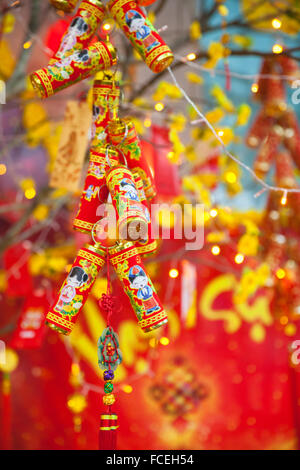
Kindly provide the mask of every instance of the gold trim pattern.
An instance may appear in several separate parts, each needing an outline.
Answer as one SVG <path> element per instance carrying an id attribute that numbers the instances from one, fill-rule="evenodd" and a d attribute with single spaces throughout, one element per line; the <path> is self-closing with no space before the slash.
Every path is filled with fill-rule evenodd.
<path id="1" fill-rule="evenodd" d="M 48 312 L 46 319 L 49 320 L 53 321 L 60 325 L 65 327 L 71 330 L 71 332 L 74 327 L 74 324 L 67 320 L 56 315 L 52 312 Z"/>
<path id="2" fill-rule="evenodd" d="M 120 88 L 116 87 L 115 89 L 111 86 L 104 87 L 103 85 L 98 86 L 98 85 L 94 83 L 93 88 L 93 94 L 96 95 L 101 95 L 105 96 L 109 94 L 109 96 L 118 97 L 120 97 Z"/>
<path id="3" fill-rule="evenodd" d="M 120 0 L 116 1 L 114 0 L 110 0 L 107 5 L 113 17 L 117 16 L 118 11 L 122 8 L 125 4 L 130 3 L 130 0 Z"/>
<path id="4" fill-rule="evenodd" d="M 84 250 L 79 250 L 78 255 L 78 257 L 81 257 L 96 264 L 101 267 L 105 264 L 105 259 L 100 258 Z"/>
<path id="5" fill-rule="evenodd" d="M 131 242 L 125 242 L 127 243 L 123 243 L 117 244 L 109 249 L 109 255 L 112 255 L 131 247 L 133 247 L 133 243 Z"/>
<path id="6" fill-rule="evenodd" d="M 100 430 L 110 431 L 111 430 L 115 430 L 119 428 L 119 426 L 115 426 L 103 427 L 100 426 Z"/>
<path id="7" fill-rule="evenodd" d="M 152 63 L 153 63 L 156 59 L 159 64 L 160 60 L 159 57 L 161 54 L 165 54 L 168 53 L 173 57 L 172 51 L 170 50 L 169 46 L 165 45 L 161 45 L 163 46 L 158 46 L 158 47 L 154 49 L 154 51 L 147 56 L 146 55 L 145 61 L 147 65 L 151 68 Z"/>
<path id="8" fill-rule="evenodd" d="M 93 224 L 89 222 L 84 221 L 79 219 L 75 219 L 73 223 L 73 226 L 79 229 L 84 229 L 88 231 L 89 231 L 93 228 Z"/>
<path id="9" fill-rule="evenodd" d="M 146 333 L 147 333 L 159 328 L 164 325 L 168 323 L 168 319 L 166 317 L 166 319 L 154 325 L 144 329 L 143 331 Z"/>
<path id="10" fill-rule="evenodd" d="M 41 81 L 41 86 L 42 84 L 43 88 L 46 88 L 46 97 L 52 96 L 54 93 L 54 92 L 51 81 L 44 70 L 45 69 L 41 69 L 36 72 L 33 75 L 38 77 Z"/>
<path id="11" fill-rule="evenodd" d="M 144 319 L 139 322 L 138 321 L 139 326 L 143 329 L 146 327 L 154 325 L 152 324 L 160 320 L 167 320 L 167 315 L 165 311 L 163 309 L 162 311 L 155 315 L 156 316 L 151 316 L 148 318 Z"/>
<path id="12" fill-rule="evenodd" d="M 84 1 L 80 4 L 80 9 L 83 9 L 87 11 L 98 18 L 101 22 L 105 15 L 106 14 L 104 5 L 99 5 L 99 7 L 94 6 Z"/>
<path id="13" fill-rule="evenodd" d="M 118 418 L 118 416 L 116 415 L 101 415 L 101 419 L 112 420 L 117 420 Z"/>
<path id="14" fill-rule="evenodd" d="M 138 249 L 135 247 L 132 248 L 124 253 L 121 253 L 121 254 L 114 257 L 110 258 L 111 263 L 114 265 L 121 263 L 127 259 L 133 256 L 139 255 Z"/>
<path id="15" fill-rule="evenodd" d="M 137 248 L 139 253 L 142 254 L 150 252 L 155 251 L 157 247 L 157 244 L 156 240 L 151 243 L 151 244 L 144 246 L 138 246 Z"/>

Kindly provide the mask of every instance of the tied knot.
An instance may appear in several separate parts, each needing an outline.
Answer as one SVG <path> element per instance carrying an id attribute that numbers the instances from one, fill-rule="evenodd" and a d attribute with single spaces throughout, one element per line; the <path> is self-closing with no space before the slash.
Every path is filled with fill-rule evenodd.
<path id="1" fill-rule="evenodd" d="M 108 313 L 111 313 L 114 307 L 114 297 L 109 294 L 107 294 L 103 293 L 101 298 L 99 301 L 100 308 Z"/>

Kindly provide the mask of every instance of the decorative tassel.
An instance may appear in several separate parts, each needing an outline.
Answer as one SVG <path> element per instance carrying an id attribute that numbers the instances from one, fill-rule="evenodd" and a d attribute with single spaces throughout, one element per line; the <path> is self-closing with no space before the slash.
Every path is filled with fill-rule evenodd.
<path id="1" fill-rule="evenodd" d="M 104 330 L 98 341 L 98 366 L 103 370 L 104 388 L 103 404 L 108 407 L 106 413 L 101 414 L 99 434 L 99 450 L 116 450 L 117 440 L 118 416 L 113 412 L 111 408 L 116 399 L 113 393 L 114 387 L 113 382 L 114 376 L 114 372 L 122 361 L 122 356 L 119 347 L 119 343 L 118 336 L 110 325 L 110 319 L 114 309 L 114 298 L 111 294 L 109 266 L 109 252 L 107 248 L 106 254 L 107 256 L 107 293 L 103 294 L 99 302 L 100 308 L 107 313 L 107 326 Z"/>
<path id="2" fill-rule="evenodd" d="M 101 414 L 100 420 L 99 439 L 99 450 L 117 450 L 117 439 L 118 417 L 115 413 L 109 412 L 110 413 Z"/>

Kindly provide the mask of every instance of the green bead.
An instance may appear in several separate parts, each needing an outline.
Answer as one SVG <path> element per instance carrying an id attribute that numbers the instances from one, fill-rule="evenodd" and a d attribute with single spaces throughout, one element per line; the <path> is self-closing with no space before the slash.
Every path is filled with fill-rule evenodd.
<path id="1" fill-rule="evenodd" d="M 107 395 L 108 394 L 112 393 L 114 387 L 113 386 L 112 382 L 108 381 L 104 384 L 104 391 Z"/>

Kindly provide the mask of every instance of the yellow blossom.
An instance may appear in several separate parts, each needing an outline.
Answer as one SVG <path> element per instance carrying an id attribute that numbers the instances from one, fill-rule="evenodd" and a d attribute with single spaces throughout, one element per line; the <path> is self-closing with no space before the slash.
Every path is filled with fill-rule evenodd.
<path id="1" fill-rule="evenodd" d="M 222 89 L 219 85 L 215 85 L 211 90 L 211 95 L 215 98 L 218 103 L 225 111 L 230 112 L 234 112 L 235 108 L 233 104 L 226 95 Z"/>
<path id="2" fill-rule="evenodd" d="M 33 213 L 34 218 L 39 221 L 45 220 L 48 216 L 49 212 L 49 208 L 48 206 L 43 204 L 39 204 L 34 210 Z"/>
<path id="3" fill-rule="evenodd" d="M 15 23 L 15 18 L 13 14 L 9 12 L 10 13 L 5 14 L 2 21 L 2 33 L 7 34 L 11 33 L 14 29 Z"/>
<path id="4" fill-rule="evenodd" d="M 224 144 L 227 145 L 231 143 L 233 141 L 234 137 L 234 133 L 232 129 L 228 127 L 226 127 L 219 130 L 218 133 L 220 136 Z"/>
<path id="5" fill-rule="evenodd" d="M 250 36 L 238 35 L 234 35 L 233 38 L 233 42 L 239 46 L 245 49 L 249 48 L 252 44 L 252 39 Z"/>
<path id="6" fill-rule="evenodd" d="M 202 35 L 201 30 L 201 26 L 199 21 L 195 20 L 191 23 L 189 33 L 190 31 L 190 38 L 192 41 L 200 39 L 201 35 Z"/>
<path id="7" fill-rule="evenodd" d="M 171 99 L 180 99 L 182 96 L 181 92 L 177 87 L 176 85 L 165 81 L 161 81 L 158 86 L 155 92 L 152 96 L 153 100 L 156 101 L 161 101 L 166 97 L 167 97 Z"/>
<path id="8" fill-rule="evenodd" d="M 223 46 L 220 42 L 211 42 L 207 50 L 209 58 L 203 65 L 204 67 L 209 68 L 214 68 L 221 59 L 228 56 L 229 52 L 229 50 Z"/>
<path id="9" fill-rule="evenodd" d="M 46 261 L 46 257 L 44 253 L 36 253 L 31 256 L 29 260 L 29 267 L 30 271 L 33 276 L 39 275 L 42 271 L 42 270 L 45 265 Z"/>
<path id="10" fill-rule="evenodd" d="M 7 41 L 3 39 L 0 42 L 0 55 L 1 59 L 0 64 L 0 78 L 5 80 L 9 79 L 12 74 L 14 70 L 16 61 L 13 53 Z"/>
<path id="11" fill-rule="evenodd" d="M 148 103 L 147 99 L 146 99 L 142 97 L 138 97 L 133 100 L 133 104 L 138 107 L 148 107 L 149 103 Z"/>
<path id="12" fill-rule="evenodd" d="M 192 83 L 195 84 L 202 84 L 204 81 L 204 79 L 200 76 L 197 74 L 193 72 L 187 72 L 186 75 L 187 80 Z"/>
<path id="13" fill-rule="evenodd" d="M 236 126 L 243 126 L 247 124 L 251 115 L 251 108 L 248 104 L 244 103 L 243 103 L 238 107 L 237 111 L 237 115 Z"/>
<path id="14" fill-rule="evenodd" d="M 251 256 L 255 256 L 257 253 L 259 245 L 259 241 L 257 236 L 253 235 L 250 235 L 246 233 L 239 240 L 237 248 L 238 252 L 239 252 L 245 255 Z"/>
<path id="15" fill-rule="evenodd" d="M 225 113 L 224 112 L 220 107 L 217 107 L 207 112 L 206 115 L 207 120 L 212 124 L 214 124 L 218 122 L 223 118 Z"/>
<path id="16" fill-rule="evenodd" d="M 35 187 L 35 183 L 33 179 L 31 178 L 26 178 L 20 181 L 20 185 L 24 192 L 28 189 L 34 188 Z"/>
<path id="17" fill-rule="evenodd" d="M 187 119 L 186 118 L 183 114 L 172 114 L 170 117 L 170 121 L 171 121 L 170 125 L 171 129 L 173 129 L 178 132 L 182 132 L 185 128 Z"/>
<path id="18" fill-rule="evenodd" d="M 28 145 L 32 146 L 36 146 L 40 144 L 42 140 L 48 136 L 50 132 L 50 124 L 48 120 L 48 116 L 46 111 L 40 103 L 36 103 L 32 102 L 25 105 L 23 113 L 23 124 L 27 132 L 26 140 Z"/>
<path id="19" fill-rule="evenodd" d="M 186 158 L 190 161 L 196 161 L 197 159 L 197 154 L 193 146 L 191 145 L 187 145 L 185 149 L 185 154 Z"/>

